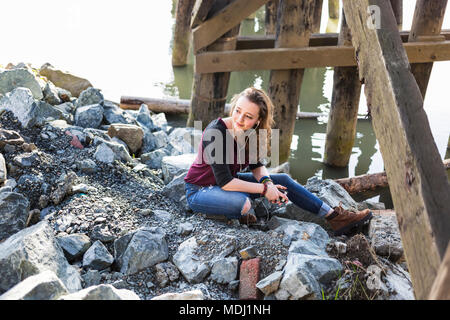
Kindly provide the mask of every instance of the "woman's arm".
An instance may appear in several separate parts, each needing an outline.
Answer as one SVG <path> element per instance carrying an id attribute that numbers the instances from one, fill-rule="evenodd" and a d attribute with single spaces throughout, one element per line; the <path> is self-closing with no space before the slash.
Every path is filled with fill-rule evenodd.
<path id="1" fill-rule="evenodd" d="M 259 183 L 248 182 L 237 178 L 233 178 L 232 180 L 222 187 L 223 190 L 228 191 L 237 191 L 251 193 L 262 193 L 264 189 L 264 185 Z"/>
<path id="2" fill-rule="evenodd" d="M 258 181 L 263 177 L 266 176 L 270 176 L 270 175 L 266 167 L 265 166 L 261 166 L 257 168 L 253 170 L 252 169 L 252 173 L 255 179 Z"/>

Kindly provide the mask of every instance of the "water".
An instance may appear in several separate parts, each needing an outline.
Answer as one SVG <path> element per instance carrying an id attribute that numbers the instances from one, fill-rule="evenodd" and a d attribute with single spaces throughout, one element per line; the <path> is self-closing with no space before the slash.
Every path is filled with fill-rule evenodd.
<path id="1" fill-rule="evenodd" d="M 3 48 L 0 52 L 0 64 L 27 62 L 38 68 L 47 61 L 59 68 L 90 80 L 96 88 L 101 88 L 107 99 L 119 102 L 122 95 L 160 98 L 167 97 L 190 99 L 191 95 L 193 72 L 193 56 L 191 51 L 187 67 L 175 68 L 171 67 L 171 45 L 174 22 L 175 1 L 150 1 L 130 0 L 126 2 L 99 0 L 94 1 L 82 0 L 68 3 L 56 0 L 16 0 L 2 3 L 2 16 L 0 20 Z M 362 93 L 355 145 L 348 167 L 343 169 L 330 168 L 322 164 L 324 150 L 327 116 L 316 120 L 304 119 L 297 120 L 291 147 L 290 163 L 292 176 L 304 184 L 309 177 L 316 175 L 321 178 L 338 178 L 382 171 L 384 167 L 380 149 L 372 129 L 371 122 L 363 119 L 368 110 Z M 434 66 L 424 105 L 435 141 L 441 157 L 450 157 L 446 152 L 450 129 L 449 123 L 450 117 L 448 81 L 447 76 L 450 72 L 450 62 L 437 62 Z M 333 82 L 333 68 L 318 68 L 305 71 L 299 106 L 300 111 L 329 113 Z M 267 89 L 270 71 L 232 72 L 227 99 L 249 86 Z M 241 30 L 242 35 L 264 34 L 264 12 L 259 10 L 254 19 L 242 21 Z M 327 0 L 324 2 L 321 32 L 338 32 L 339 21 L 328 20 Z M 405 0 L 403 30 L 410 30 L 415 4 L 414 0 Z M 184 125 L 187 116 L 168 117 L 172 125 Z M 450 30 L 450 14 L 448 9 L 442 28 Z M 374 200 L 379 199 L 376 193 Z"/>

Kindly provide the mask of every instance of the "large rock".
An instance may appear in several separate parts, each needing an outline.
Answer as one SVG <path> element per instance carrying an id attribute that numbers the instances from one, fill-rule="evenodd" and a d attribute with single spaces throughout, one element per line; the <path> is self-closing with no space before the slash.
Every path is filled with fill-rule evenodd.
<path id="1" fill-rule="evenodd" d="M 78 97 L 80 93 L 89 87 L 92 87 L 92 84 L 87 80 L 73 75 L 67 72 L 55 69 L 54 67 L 47 63 L 41 67 L 39 71 L 40 75 L 44 76 L 56 86 L 68 90 L 73 96 Z"/>
<path id="2" fill-rule="evenodd" d="M 114 248 L 116 264 L 120 272 L 126 274 L 133 274 L 168 259 L 168 246 L 164 230 L 158 227 L 143 227 L 120 238 L 114 241 Z"/>
<path id="3" fill-rule="evenodd" d="M 81 278 L 77 270 L 69 264 L 62 250 L 54 236 L 53 230 L 45 220 L 13 235 L 0 244 L 0 293 L 5 292 L 18 283 L 31 276 L 47 270 L 53 271 L 64 284 L 69 292 L 73 292 L 81 289 Z"/>
<path id="4" fill-rule="evenodd" d="M 6 70 L 0 73 L 0 94 L 5 94 L 14 90 L 19 87 L 28 88 L 32 94 L 33 98 L 38 99 L 42 99 L 43 95 L 40 84 L 37 78 L 33 72 L 26 68 L 18 68 L 20 69 Z"/>
<path id="5" fill-rule="evenodd" d="M 84 254 L 83 259 L 83 267 L 88 269 L 101 270 L 105 269 L 108 267 L 114 262 L 114 258 L 103 244 L 101 241 L 97 240 Z"/>
<path id="6" fill-rule="evenodd" d="M 211 276 L 210 274 L 211 279 L 219 283 L 224 284 L 228 284 L 236 279 L 238 270 L 238 261 L 236 257 L 230 257 L 218 259 L 214 262 L 211 271 Z"/>
<path id="7" fill-rule="evenodd" d="M 28 216 L 29 210 L 29 201 L 22 194 L 13 192 L 2 192 L 0 195 L 0 240 L 7 238 L 25 228 Z"/>
<path id="8" fill-rule="evenodd" d="M 183 172 L 183 173 L 173 178 L 171 182 L 165 186 L 161 192 L 163 195 L 177 202 L 179 202 L 181 197 L 182 198 L 185 194 L 185 183 L 184 179 L 187 174 L 187 172 Z"/>
<path id="9" fill-rule="evenodd" d="M 7 172 L 6 163 L 3 154 L 0 153 L 0 187 L 3 186 L 4 183 L 7 179 Z"/>
<path id="10" fill-rule="evenodd" d="M 257 288 L 263 292 L 265 296 L 268 296 L 278 290 L 281 279 L 282 279 L 283 273 L 282 271 L 276 271 L 265 278 L 259 281 L 256 285 Z"/>
<path id="11" fill-rule="evenodd" d="M 100 162 L 103 157 L 101 156 L 103 152 L 104 152 L 109 156 L 105 158 L 109 160 L 112 157 L 110 156 L 111 152 L 106 149 L 108 148 L 113 152 L 114 156 L 114 160 L 120 160 L 118 161 L 128 162 L 132 161 L 132 159 L 129 153 L 126 148 L 123 144 L 112 141 L 107 141 L 101 138 L 95 136 L 94 140 L 93 145 L 96 146 L 103 144 L 102 149 L 97 148 L 96 155 L 98 152 L 98 156 L 99 157 L 95 156 Z"/>
<path id="12" fill-rule="evenodd" d="M 114 151 L 105 143 L 101 143 L 103 144 L 98 145 L 94 154 L 94 158 L 99 161 L 105 163 L 109 163 L 109 164 L 113 163 L 116 158 Z"/>
<path id="13" fill-rule="evenodd" d="M 162 171 L 164 183 L 167 184 L 172 181 L 174 177 L 179 175 L 185 171 L 187 171 L 194 161 L 196 157 L 196 153 L 189 153 L 191 154 L 186 154 L 175 156 L 169 156 L 163 157 L 162 162 Z"/>
<path id="14" fill-rule="evenodd" d="M 268 221 L 269 228 L 277 232 L 284 233 L 286 237 L 293 241 L 301 240 L 310 241 L 316 245 L 318 249 L 325 250 L 327 244 L 330 240 L 328 234 L 322 227 L 318 225 L 313 223 L 297 221 L 274 216 Z"/>
<path id="15" fill-rule="evenodd" d="M 198 248 L 196 237 L 192 237 L 180 244 L 177 251 L 173 257 L 173 262 L 180 271 L 186 280 L 190 283 L 198 283 L 202 282 L 205 277 L 209 274 L 210 268 L 208 264 L 202 261 L 197 257 L 196 252 Z"/>
<path id="16" fill-rule="evenodd" d="M 134 293 L 133 291 L 125 289 L 117 289 L 113 286 L 109 284 L 103 284 L 96 286 L 92 286 L 74 293 L 67 295 L 61 296 L 58 300 L 140 300 L 139 296 Z"/>
<path id="17" fill-rule="evenodd" d="M 71 235 L 59 236 L 56 238 L 64 253 L 69 262 L 74 261 L 82 257 L 84 253 L 88 250 L 91 245 L 91 241 L 90 241 L 89 237 L 84 234 L 69 234 Z"/>
<path id="18" fill-rule="evenodd" d="M 104 100 L 104 99 L 103 95 L 99 89 L 96 89 L 92 87 L 91 87 L 82 91 L 77 100 L 76 101 L 75 106 L 77 109 L 83 106 L 94 105 L 99 105 L 103 106 Z"/>
<path id="19" fill-rule="evenodd" d="M 53 271 L 47 270 L 29 277 L 22 281 L 0 296 L 0 300 L 57 300 L 60 296 L 69 294 L 65 286 Z"/>
<path id="20" fill-rule="evenodd" d="M 193 290 L 180 293 L 166 293 L 155 297 L 150 300 L 204 300 L 204 296 L 202 291 L 198 289 L 194 290 Z"/>
<path id="21" fill-rule="evenodd" d="M 103 120 L 103 107 L 99 104 L 93 104 L 89 105 L 83 106 L 77 108 L 75 114 L 74 121 L 75 119 L 75 125 L 85 128 L 98 128 Z"/>
<path id="22" fill-rule="evenodd" d="M 308 179 L 305 188 L 315 195 L 331 207 L 339 206 L 340 202 L 342 202 L 342 207 L 347 210 L 351 209 L 356 210 L 358 209 L 358 204 L 343 187 L 334 181 L 330 179 L 322 180 L 315 176 Z"/>
<path id="23" fill-rule="evenodd" d="M 169 152 L 166 149 L 162 148 L 161 149 L 155 150 L 147 153 L 141 154 L 141 161 L 146 164 L 149 168 L 154 169 L 161 169 L 162 165 L 162 160 L 165 156 L 169 156 Z"/>
<path id="24" fill-rule="evenodd" d="M 202 132 L 193 128 L 190 127 L 186 128 L 176 128 L 169 134 L 168 138 L 171 148 L 171 155 L 178 155 L 188 153 L 195 153 L 196 151 L 195 146 L 195 142 L 199 143 L 200 141 Z M 198 149 L 198 144 L 196 146 Z"/>
<path id="25" fill-rule="evenodd" d="M 135 124 L 136 122 L 133 118 L 132 116 L 131 116 L 122 109 L 117 106 L 113 103 L 107 102 L 109 101 L 104 101 L 104 115 L 105 123 L 108 124 L 118 123 L 127 124 Z"/>
<path id="26" fill-rule="evenodd" d="M 45 86 L 43 92 L 44 97 L 44 101 L 52 105 L 58 105 L 62 103 L 63 102 L 59 96 L 58 91 L 55 85 L 50 81 L 48 81 Z"/>
<path id="27" fill-rule="evenodd" d="M 0 108 L 3 108 L 8 111 L 11 111 L 18 120 L 19 120 L 23 127 L 27 127 L 32 120 L 34 116 L 34 111 L 37 107 L 37 104 L 30 89 L 26 88 L 19 87 L 8 93 L 0 99 Z"/>
<path id="28" fill-rule="evenodd" d="M 373 210 L 374 215 L 369 224 L 369 232 L 368 234 L 371 240 L 371 244 L 374 248 L 376 253 L 381 256 L 384 256 L 395 262 L 401 258 L 404 252 L 401 239 L 400 232 L 395 211 L 391 210 Z"/>
<path id="29" fill-rule="evenodd" d="M 36 101 L 36 107 L 33 111 L 32 118 L 28 126 L 32 125 L 33 126 L 37 126 L 42 127 L 47 121 L 60 120 L 65 118 L 63 111 L 59 109 L 44 101 Z"/>
<path id="30" fill-rule="evenodd" d="M 153 122 L 150 112 L 147 105 L 143 103 L 140 107 L 140 108 L 136 117 L 136 119 L 139 125 L 144 128 L 150 131 L 155 131 L 157 128 Z"/>
<path id="31" fill-rule="evenodd" d="M 142 147 L 142 145 L 144 134 L 144 130 L 138 126 L 127 124 L 114 123 L 110 125 L 108 130 L 108 134 L 111 138 L 116 137 L 125 142 L 129 149 L 131 153 L 136 154 L 138 150 Z"/>
<path id="32" fill-rule="evenodd" d="M 279 289 L 275 295 L 276 295 L 279 300 L 281 298 L 293 300 L 306 299 L 322 299 L 321 286 L 326 284 L 338 277 L 343 268 L 339 261 L 333 258 L 302 254 L 290 253 L 286 264 L 283 270 L 284 274 L 280 284 Z"/>

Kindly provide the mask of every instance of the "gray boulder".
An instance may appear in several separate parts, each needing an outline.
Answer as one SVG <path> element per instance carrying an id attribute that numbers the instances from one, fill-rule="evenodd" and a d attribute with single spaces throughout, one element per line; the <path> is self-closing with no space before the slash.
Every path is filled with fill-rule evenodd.
<path id="1" fill-rule="evenodd" d="M 169 198 L 179 203 L 181 196 L 182 198 L 185 194 L 185 183 L 184 179 L 187 174 L 187 171 L 186 171 L 175 177 L 172 180 L 169 184 L 165 185 L 161 193 L 168 198 Z"/>
<path id="2" fill-rule="evenodd" d="M 114 241 L 114 248 L 116 264 L 119 271 L 124 274 L 133 274 L 168 259 L 168 246 L 165 233 L 162 228 L 147 227 L 143 227 L 120 238 Z"/>
<path id="3" fill-rule="evenodd" d="M 114 257 L 109 253 L 107 249 L 103 244 L 103 243 L 97 240 L 92 245 L 83 255 L 83 267 L 85 268 L 97 270 L 101 270 L 105 269 L 111 265 L 114 261 Z"/>
<path id="4" fill-rule="evenodd" d="M 105 123 L 108 124 L 118 123 L 135 125 L 136 123 L 132 116 L 131 116 L 122 109 L 113 103 L 105 101 L 103 106 L 104 108 L 104 115 Z"/>
<path id="5" fill-rule="evenodd" d="M 167 156 L 163 157 L 162 162 L 162 168 L 163 180 L 165 184 L 167 184 L 172 181 L 173 178 L 188 170 L 191 165 L 194 161 L 197 155 L 196 153 L 189 153 L 191 154 L 186 154 L 175 156 Z"/>
<path id="6" fill-rule="evenodd" d="M 72 262 L 82 257 L 84 253 L 88 250 L 91 245 L 90 239 L 84 234 L 72 234 L 64 236 L 57 236 L 56 238 L 64 253 L 69 262 Z"/>
<path id="7" fill-rule="evenodd" d="M 81 92 L 77 100 L 76 101 L 75 105 L 77 109 L 84 106 L 93 105 L 103 105 L 104 99 L 103 95 L 99 89 L 96 89 L 92 87 L 89 87 Z"/>
<path id="8" fill-rule="evenodd" d="M 163 148 L 166 147 L 169 142 L 167 134 L 165 131 L 160 130 L 152 133 L 154 141 L 155 149 Z"/>
<path id="9" fill-rule="evenodd" d="M 30 69 L 26 68 L 19 68 L 17 69 L 9 70 L 5 70 L 0 72 L 0 94 L 5 94 L 19 87 L 27 88 L 32 94 L 33 98 L 38 99 L 42 99 L 43 95 L 40 84 L 36 76 Z"/>
<path id="10" fill-rule="evenodd" d="M 101 138 L 95 136 L 94 141 L 92 145 L 97 146 L 100 144 L 105 144 L 114 154 L 114 160 L 117 160 L 125 162 L 130 162 L 133 160 L 132 159 L 129 153 L 126 148 L 123 144 L 112 141 L 107 141 Z M 106 149 L 104 145 L 101 150 L 104 150 L 108 156 L 106 159 L 110 160 L 110 154 L 111 152 Z M 99 153 L 99 158 L 96 157 L 100 162 L 102 158 Z M 98 146 L 96 154 L 98 152 L 99 152 Z"/>
<path id="11" fill-rule="evenodd" d="M 210 273 L 210 268 L 208 264 L 200 260 L 195 251 L 199 248 L 195 237 L 192 237 L 180 244 L 177 251 L 173 257 L 173 262 L 180 271 L 186 280 L 190 283 L 198 283 L 202 282 L 205 277 Z"/>
<path id="12" fill-rule="evenodd" d="M 98 145 L 94 154 L 94 158 L 99 161 L 105 163 L 113 163 L 116 157 L 114 152 L 113 151 L 106 143 L 101 143 L 103 144 Z"/>
<path id="13" fill-rule="evenodd" d="M 284 274 L 279 286 L 279 290 L 275 294 L 278 300 L 280 298 L 293 300 L 306 299 L 321 299 L 321 285 L 327 284 L 338 277 L 343 268 L 339 261 L 333 258 L 302 254 L 290 253 L 286 264 L 283 270 Z"/>
<path id="14" fill-rule="evenodd" d="M 7 238 L 25 228 L 28 216 L 29 210 L 29 201 L 22 194 L 13 192 L 2 192 L 0 195 L 0 240 Z"/>
<path id="15" fill-rule="evenodd" d="M 141 150 L 141 154 L 148 153 L 155 150 L 156 148 L 155 136 L 154 136 L 152 132 L 144 127 L 142 127 L 144 130 L 144 135 Z M 167 152 L 167 155 L 169 155 L 169 152 Z"/>
<path id="16" fill-rule="evenodd" d="M 259 281 L 256 285 L 257 288 L 264 293 L 265 296 L 268 296 L 273 293 L 277 291 L 283 275 L 283 271 L 276 271 L 265 278 Z"/>
<path id="17" fill-rule="evenodd" d="M 53 271 L 64 284 L 69 292 L 73 292 L 81 289 L 81 278 L 77 270 L 68 263 L 61 248 L 55 238 L 53 230 L 45 220 L 12 235 L 0 244 L 0 293 L 5 292 L 15 285 L 28 277 L 47 270 Z"/>
<path id="18" fill-rule="evenodd" d="M 357 202 L 356 202 L 344 188 L 334 181 L 330 179 L 322 180 L 315 176 L 308 179 L 305 187 L 312 193 L 313 193 L 332 208 L 339 205 L 340 202 L 342 202 L 342 207 L 347 210 L 350 209 L 357 210 L 358 206 Z"/>
<path id="19" fill-rule="evenodd" d="M 103 107 L 99 104 L 93 104 L 77 107 L 75 114 L 74 121 L 75 119 L 75 125 L 85 128 L 98 128 L 103 120 Z"/>
<path id="20" fill-rule="evenodd" d="M 164 113 L 159 113 L 154 115 L 153 116 L 152 114 L 151 119 L 156 128 L 158 128 L 166 132 L 169 130 L 168 122 Z"/>
<path id="21" fill-rule="evenodd" d="M 227 258 L 223 258 L 216 260 L 213 264 L 211 271 L 211 276 L 210 274 L 211 279 L 219 283 L 224 284 L 228 284 L 232 281 L 236 279 L 237 275 L 238 267 L 238 259 L 235 257 L 229 257 Z"/>
<path id="22" fill-rule="evenodd" d="M 17 119 L 18 119 L 24 128 L 28 127 L 34 116 L 34 111 L 37 107 L 37 104 L 30 89 L 26 88 L 19 87 L 8 93 L 0 99 L 0 107 L 12 112 Z"/>
<path id="23" fill-rule="evenodd" d="M 31 153 L 26 153 L 20 154 L 14 157 L 13 162 L 16 165 L 22 167 L 30 167 L 35 163 L 39 156 L 38 156 L 37 152 L 29 152 Z"/>
<path id="24" fill-rule="evenodd" d="M 141 155 L 141 161 L 146 164 L 149 168 L 154 169 L 161 169 L 162 165 L 162 161 L 163 157 L 168 156 L 170 154 L 166 149 L 162 148 L 161 149 L 155 150 Z"/>
<path id="25" fill-rule="evenodd" d="M 45 86 L 43 91 L 44 101 L 52 105 L 58 105 L 62 103 L 62 101 L 60 97 L 59 96 L 58 91 L 56 87 L 52 82 L 48 81 Z"/>
<path id="26" fill-rule="evenodd" d="M 151 115 L 147 105 L 146 104 L 142 104 L 136 117 L 136 119 L 138 123 L 141 127 L 146 129 L 150 131 L 155 131 L 157 128 L 154 123 L 151 117 Z"/>
<path id="27" fill-rule="evenodd" d="M 67 295 L 61 296 L 58 300 L 140 300 L 139 296 L 134 293 L 133 291 L 125 289 L 117 289 L 113 286 L 109 284 L 103 284 L 96 286 L 92 286 L 74 293 Z"/>
<path id="28" fill-rule="evenodd" d="M 0 300 L 57 300 L 60 296 L 69 294 L 65 286 L 53 271 L 47 270 L 29 277 L 17 284 L 5 293 L 0 296 Z"/>

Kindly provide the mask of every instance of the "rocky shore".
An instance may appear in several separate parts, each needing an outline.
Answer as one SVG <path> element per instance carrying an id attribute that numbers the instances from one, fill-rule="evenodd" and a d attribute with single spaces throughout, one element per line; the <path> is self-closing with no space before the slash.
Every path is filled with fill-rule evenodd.
<path id="1" fill-rule="evenodd" d="M 325 222 L 289 202 L 281 207 L 269 204 L 265 199 L 256 199 L 253 204 L 256 213 L 265 224 L 258 227 L 243 226 L 236 220 L 227 220 L 219 213 L 214 218 L 190 211 L 184 197 L 184 177 L 195 156 L 195 141 L 199 141 L 202 133 L 190 128 L 171 127 L 163 113 L 155 114 L 144 105 L 137 111 L 124 110 L 106 98 L 86 80 L 58 70 L 46 63 L 39 70 L 23 63 L 0 69 L 0 300 L 16 299 L 124 299 L 215 299 L 222 300 L 245 299 L 414 299 L 394 211 L 385 209 L 382 203 L 355 202 L 345 190 L 333 181 L 310 178 L 305 187 L 332 206 L 342 203 L 343 207 L 357 209 L 370 207 L 375 215 L 370 223 L 350 237 L 333 237 Z M 272 170 L 288 174 L 288 165 Z"/>

